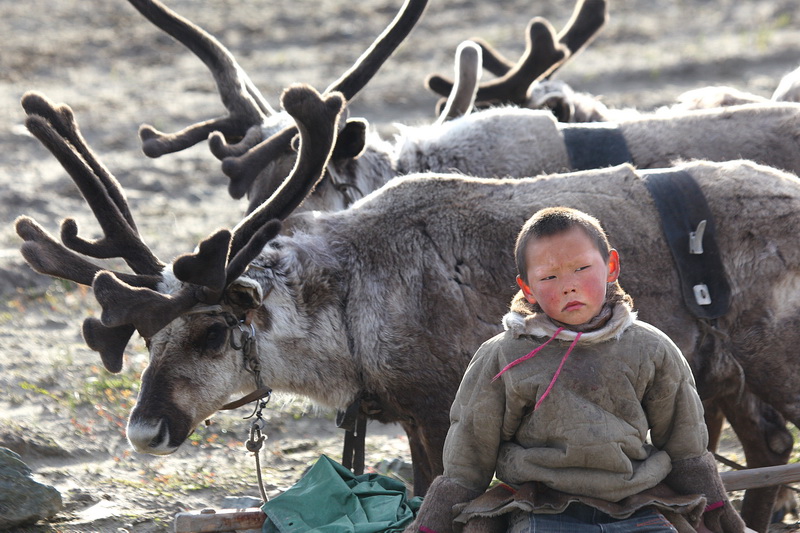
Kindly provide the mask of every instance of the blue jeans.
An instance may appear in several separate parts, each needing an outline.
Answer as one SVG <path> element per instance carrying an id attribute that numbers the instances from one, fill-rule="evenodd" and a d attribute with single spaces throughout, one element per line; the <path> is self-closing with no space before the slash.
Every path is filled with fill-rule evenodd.
<path id="1" fill-rule="evenodd" d="M 646 508 L 638 511 L 626 519 L 618 519 L 584 504 L 578 503 L 572 503 L 562 513 L 556 514 L 513 513 L 510 519 L 508 533 L 668 533 L 675 533 L 676 529 L 672 525 L 660 512 L 651 508 Z"/>

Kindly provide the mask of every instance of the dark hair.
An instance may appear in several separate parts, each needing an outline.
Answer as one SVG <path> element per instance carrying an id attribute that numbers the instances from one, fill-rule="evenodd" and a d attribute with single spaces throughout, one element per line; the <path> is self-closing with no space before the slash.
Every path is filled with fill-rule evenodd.
<path id="1" fill-rule="evenodd" d="M 583 230 L 590 239 L 594 242 L 604 261 L 608 261 L 611 248 L 606 234 L 598 220 L 590 215 L 576 209 L 564 207 L 552 207 L 539 210 L 530 218 L 526 221 L 517 237 L 515 248 L 515 256 L 518 273 L 522 280 L 528 283 L 527 274 L 527 267 L 525 258 L 527 246 L 531 239 L 553 236 L 570 230 L 577 227 Z"/>

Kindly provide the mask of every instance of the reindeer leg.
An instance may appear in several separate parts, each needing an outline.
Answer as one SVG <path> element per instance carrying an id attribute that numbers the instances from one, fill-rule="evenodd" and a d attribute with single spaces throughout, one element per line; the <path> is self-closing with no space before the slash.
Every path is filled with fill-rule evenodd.
<path id="1" fill-rule="evenodd" d="M 431 426 L 423 427 L 412 421 L 404 421 L 400 422 L 407 435 L 411 453 L 413 472 L 413 496 L 424 496 L 435 477 L 443 474 L 442 452 L 446 435 L 447 425 L 443 431 L 433 431 L 434 435 L 431 435 Z"/>
<path id="2" fill-rule="evenodd" d="M 728 396 L 720 400 L 720 407 L 740 440 L 744 451 L 748 467 L 762 467 L 786 464 L 792 449 L 793 439 L 786 427 L 786 421 L 776 410 L 746 390 L 740 397 Z M 766 532 L 772 516 L 772 510 L 779 486 L 746 490 L 741 513 L 748 527 L 759 532 Z"/>
<path id="3" fill-rule="evenodd" d="M 704 402 L 704 417 L 708 432 L 708 450 L 713 453 L 717 451 L 722 432 L 722 428 L 725 418 L 718 404 L 712 400 L 708 402 Z"/>

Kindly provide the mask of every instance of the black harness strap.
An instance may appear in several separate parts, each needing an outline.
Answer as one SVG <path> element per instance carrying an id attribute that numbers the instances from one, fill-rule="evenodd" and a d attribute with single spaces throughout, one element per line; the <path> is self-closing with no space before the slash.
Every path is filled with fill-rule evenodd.
<path id="1" fill-rule="evenodd" d="M 346 410 L 337 412 L 336 423 L 337 427 L 345 429 L 345 434 L 342 457 L 342 465 L 350 470 L 356 475 L 364 474 L 365 459 L 366 414 L 361 411 L 361 406 L 360 399 L 357 398 L 354 402 L 350 404 Z"/>
<path id="2" fill-rule="evenodd" d="M 714 220 L 702 191 L 689 173 L 683 170 L 664 169 L 660 170 L 642 170 L 638 172 L 654 201 L 660 216 L 661 225 L 679 274 L 684 302 L 689 310 L 698 318 L 715 319 L 727 313 L 730 305 L 731 291 L 715 237 L 716 233 Z"/>
<path id="3" fill-rule="evenodd" d="M 572 169 L 577 171 L 601 168 L 627 163 L 633 163 L 626 141 L 618 125 L 611 123 L 596 122 L 583 124 L 559 124 L 563 136 Z"/>

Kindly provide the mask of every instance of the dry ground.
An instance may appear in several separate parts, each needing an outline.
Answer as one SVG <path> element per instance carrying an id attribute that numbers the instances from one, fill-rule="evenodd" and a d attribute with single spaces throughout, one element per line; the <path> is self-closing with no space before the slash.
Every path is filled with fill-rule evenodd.
<path id="1" fill-rule="evenodd" d="M 32 0 L 25 2 L 0 1 L 0 354 L 0 443 L 20 449 L 40 480 L 58 487 L 67 506 L 53 521 L 26 531 L 168 531 L 176 511 L 221 505 L 225 495 L 257 494 L 253 461 L 241 444 L 247 433 L 246 410 L 218 417 L 172 457 L 147 457 L 131 453 L 124 438 L 124 419 L 136 395 L 138 376 L 147 361 L 142 343 L 132 344 L 124 374 L 107 375 L 80 338 L 79 325 L 85 315 L 98 312 L 90 293 L 31 273 L 20 258 L 12 221 L 21 214 L 32 215 L 53 232 L 62 216 L 75 216 L 87 232 L 96 226 L 71 182 L 55 161 L 24 129 L 19 99 L 26 90 L 36 90 L 73 107 L 86 137 L 125 188 L 145 239 L 165 260 L 190 249 L 198 239 L 217 227 L 235 225 L 246 205 L 227 196 L 225 179 L 205 145 L 153 161 L 139 151 L 136 129 L 144 121 L 169 131 L 222 112 L 210 76 L 193 56 L 157 31 L 122 0 Z M 650 108 L 671 102 L 684 90 L 721 83 L 769 97 L 780 76 L 800 64 L 800 20 L 794 0 L 611 0 L 611 21 L 594 44 L 558 74 L 577 89 L 603 95 L 608 105 Z M 170 0 L 168 4 L 217 35 L 233 52 L 274 106 L 282 88 L 297 80 L 323 88 L 345 70 L 394 15 L 400 0 L 341 2 L 333 0 Z M 518 0 L 432 0 L 423 20 L 403 46 L 351 106 L 351 116 L 366 116 L 383 134 L 393 134 L 392 121 L 430 122 L 436 98 L 422 87 L 423 77 L 430 72 L 450 73 L 454 48 L 463 39 L 481 35 L 511 57 L 521 53 L 524 24 L 534 15 L 545 16 L 560 28 L 571 14 L 572 1 L 531 3 Z M 333 414 L 282 398 L 269 404 L 264 473 L 272 495 L 291 485 L 321 452 L 339 458 L 341 434 L 333 425 Z M 372 424 L 370 428 L 368 464 L 409 456 L 401 430 Z"/>

